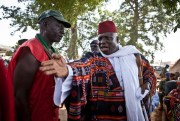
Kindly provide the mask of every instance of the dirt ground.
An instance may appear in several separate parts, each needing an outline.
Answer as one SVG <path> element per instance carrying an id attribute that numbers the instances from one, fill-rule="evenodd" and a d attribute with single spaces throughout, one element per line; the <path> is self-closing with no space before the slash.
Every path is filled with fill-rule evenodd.
<path id="1" fill-rule="evenodd" d="M 151 117 L 151 121 L 162 121 L 162 111 L 161 111 L 157 109 L 156 109 L 152 112 Z"/>

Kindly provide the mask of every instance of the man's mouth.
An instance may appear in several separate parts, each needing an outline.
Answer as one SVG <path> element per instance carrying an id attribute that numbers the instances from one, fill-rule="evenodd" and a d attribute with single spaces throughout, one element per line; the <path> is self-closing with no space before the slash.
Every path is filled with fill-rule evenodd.
<path id="1" fill-rule="evenodd" d="M 101 49 L 100 47 L 101 51 L 106 51 L 110 49 L 107 47 L 101 47 Z"/>

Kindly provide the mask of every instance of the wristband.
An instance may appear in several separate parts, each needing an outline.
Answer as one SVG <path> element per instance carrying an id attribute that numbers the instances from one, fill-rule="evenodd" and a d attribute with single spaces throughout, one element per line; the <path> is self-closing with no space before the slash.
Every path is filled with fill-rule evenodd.
<path id="1" fill-rule="evenodd" d="M 139 80 L 143 79 L 142 75 L 141 77 L 138 77 Z"/>

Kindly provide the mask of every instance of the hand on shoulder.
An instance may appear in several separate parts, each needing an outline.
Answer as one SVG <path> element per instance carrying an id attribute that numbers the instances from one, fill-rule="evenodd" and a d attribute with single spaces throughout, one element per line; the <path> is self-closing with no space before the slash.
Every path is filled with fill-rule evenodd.
<path id="1" fill-rule="evenodd" d="M 68 75 L 68 71 L 66 62 L 65 60 L 61 55 L 57 54 L 54 54 L 52 55 L 53 59 L 42 62 L 41 65 L 40 70 L 42 71 L 47 75 L 55 75 L 55 76 L 63 78 L 67 76 Z"/>

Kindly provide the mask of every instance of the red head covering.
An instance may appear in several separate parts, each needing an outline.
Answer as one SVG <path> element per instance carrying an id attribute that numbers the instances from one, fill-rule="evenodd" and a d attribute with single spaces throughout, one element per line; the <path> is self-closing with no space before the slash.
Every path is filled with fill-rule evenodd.
<path id="1" fill-rule="evenodd" d="M 117 30 L 115 25 L 113 21 L 110 21 L 109 20 L 99 23 L 98 30 L 98 34 L 101 34 L 109 32 L 117 33 Z"/>

